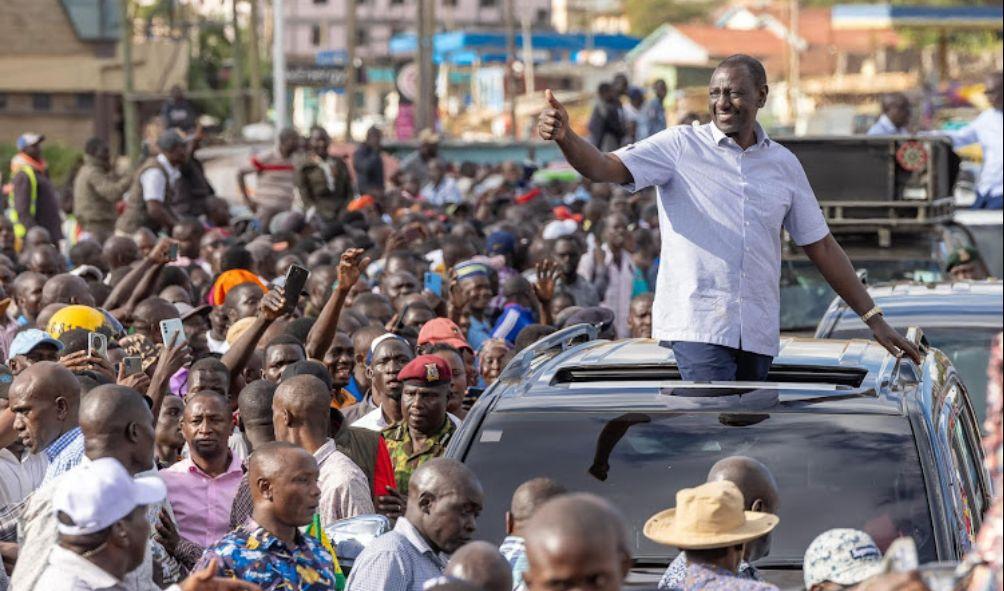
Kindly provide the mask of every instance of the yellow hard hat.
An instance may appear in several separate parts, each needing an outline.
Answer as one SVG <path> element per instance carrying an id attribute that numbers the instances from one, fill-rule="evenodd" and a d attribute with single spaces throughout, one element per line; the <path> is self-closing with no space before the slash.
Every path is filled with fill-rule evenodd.
<path id="1" fill-rule="evenodd" d="M 53 315 L 48 324 L 47 331 L 51 336 L 58 339 L 62 334 L 73 329 L 82 329 L 89 332 L 96 331 L 107 323 L 103 313 L 96 308 L 80 305 L 71 305 L 63 308 Z"/>

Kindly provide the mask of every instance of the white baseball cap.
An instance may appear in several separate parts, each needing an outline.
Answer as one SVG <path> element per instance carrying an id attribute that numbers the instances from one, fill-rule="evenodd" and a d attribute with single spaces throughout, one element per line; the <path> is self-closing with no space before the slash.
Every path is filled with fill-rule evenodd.
<path id="1" fill-rule="evenodd" d="M 153 476 L 133 478 L 117 459 L 101 458 L 90 462 L 83 463 L 72 469 L 62 481 L 62 485 L 55 491 L 52 502 L 59 533 L 67 535 L 85 535 L 103 530 L 129 515 L 136 507 L 158 503 L 166 497 L 166 487 L 159 477 Z M 60 512 L 66 516 L 60 519 Z"/>
<path id="2" fill-rule="evenodd" d="M 875 575 L 882 573 L 884 569 L 882 552 L 868 534 L 862 531 L 851 529 L 831 529 L 817 536 L 806 550 L 804 557 L 803 574 L 806 589 L 827 581 L 846 586 L 855 585 Z"/>

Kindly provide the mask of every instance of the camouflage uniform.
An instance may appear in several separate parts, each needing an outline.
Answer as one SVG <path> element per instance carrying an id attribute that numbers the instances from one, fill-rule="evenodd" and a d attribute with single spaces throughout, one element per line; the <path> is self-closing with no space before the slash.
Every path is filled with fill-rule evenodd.
<path id="1" fill-rule="evenodd" d="M 449 418 L 445 416 L 443 427 L 433 436 L 427 439 L 427 446 L 420 450 L 414 450 L 410 432 L 405 421 L 391 426 L 384 430 L 383 434 L 394 469 L 394 475 L 400 494 L 407 496 L 411 474 L 421 465 L 432 458 L 442 456 L 456 428 Z"/>

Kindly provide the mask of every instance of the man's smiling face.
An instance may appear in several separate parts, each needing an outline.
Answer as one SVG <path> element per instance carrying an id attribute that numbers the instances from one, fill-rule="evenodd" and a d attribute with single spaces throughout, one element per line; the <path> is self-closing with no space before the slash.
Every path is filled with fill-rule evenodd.
<path id="1" fill-rule="evenodd" d="M 755 124 L 757 111 L 764 106 L 767 95 L 767 84 L 758 86 L 749 68 L 742 64 L 728 64 L 720 67 L 713 73 L 709 86 L 709 110 L 715 124 L 721 132 L 727 135 L 737 134 Z"/>

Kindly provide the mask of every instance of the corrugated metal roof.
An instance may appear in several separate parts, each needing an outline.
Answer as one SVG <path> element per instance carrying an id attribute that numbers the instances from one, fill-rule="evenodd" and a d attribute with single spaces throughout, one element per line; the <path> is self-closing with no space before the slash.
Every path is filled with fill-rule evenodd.
<path id="1" fill-rule="evenodd" d="M 111 42 L 118 41 L 121 35 L 121 24 L 119 4 L 119 0 L 60 0 L 77 36 L 81 41 L 94 42 Z"/>

